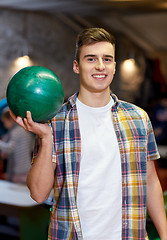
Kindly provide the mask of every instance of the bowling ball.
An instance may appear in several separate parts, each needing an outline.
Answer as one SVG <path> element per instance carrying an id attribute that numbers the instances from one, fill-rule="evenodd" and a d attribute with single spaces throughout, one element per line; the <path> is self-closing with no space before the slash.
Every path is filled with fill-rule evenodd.
<path id="1" fill-rule="evenodd" d="M 26 67 L 17 72 L 11 79 L 8 85 L 6 94 L 8 106 L 15 115 L 24 118 L 26 117 L 26 111 L 30 111 L 32 115 L 32 119 L 36 122 L 42 122 L 40 123 L 46 122 L 54 117 L 61 107 L 63 103 L 64 99 L 64 94 L 62 84 L 60 80 L 57 75 L 50 70 L 44 67 L 38 66 L 32 66 L 30 67 Z"/>

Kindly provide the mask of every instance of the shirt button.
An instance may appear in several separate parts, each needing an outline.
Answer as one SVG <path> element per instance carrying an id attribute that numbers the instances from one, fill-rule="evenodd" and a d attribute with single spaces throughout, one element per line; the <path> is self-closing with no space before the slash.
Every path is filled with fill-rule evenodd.
<path id="1" fill-rule="evenodd" d="M 124 221 L 123 225 L 126 226 L 128 225 L 127 221 Z"/>

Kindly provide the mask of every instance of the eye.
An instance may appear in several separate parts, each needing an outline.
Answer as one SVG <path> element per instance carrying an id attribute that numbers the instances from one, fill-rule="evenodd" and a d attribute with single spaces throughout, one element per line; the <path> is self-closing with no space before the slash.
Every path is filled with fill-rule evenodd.
<path id="1" fill-rule="evenodd" d="M 110 58 L 106 57 L 108 58 L 103 58 L 103 61 L 106 62 L 112 62 L 113 60 L 114 59 Z"/>
<path id="2" fill-rule="evenodd" d="M 87 58 L 87 61 L 90 62 L 94 62 L 95 60 L 95 58 L 91 57 Z"/>

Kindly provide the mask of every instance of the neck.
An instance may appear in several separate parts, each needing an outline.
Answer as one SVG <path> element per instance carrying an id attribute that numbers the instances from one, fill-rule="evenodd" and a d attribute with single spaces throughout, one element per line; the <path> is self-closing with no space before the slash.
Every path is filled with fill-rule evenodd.
<path id="1" fill-rule="evenodd" d="M 79 100 L 86 105 L 92 107 L 102 107 L 108 104 L 110 100 L 111 96 L 110 98 L 110 89 L 108 89 L 104 92 L 89 92 L 81 91 L 81 88 L 78 96 L 78 98 Z"/>

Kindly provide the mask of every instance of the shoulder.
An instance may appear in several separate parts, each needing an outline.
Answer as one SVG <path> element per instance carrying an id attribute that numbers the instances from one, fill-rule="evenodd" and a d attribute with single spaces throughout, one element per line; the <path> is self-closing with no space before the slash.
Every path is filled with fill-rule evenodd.
<path id="1" fill-rule="evenodd" d="M 61 122 L 65 120 L 66 116 L 69 112 L 73 114 L 73 109 L 75 112 L 76 108 L 76 101 L 78 94 L 78 92 L 75 93 L 75 94 L 68 98 L 67 102 L 64 103 L 56 115 L 51 121 L 54 122 L 61 121 Z"/>
<path id="2" fill-rule="evenodd" d="M 133 119 L 133 118 L 136 119 L 140 118 L 141 119 L 145 119 L 149 120 L 148 115 L 145 110 L 144 110 L 136 105 L 132 103 L 121 100 L 119 100 L 117 96 L 115 94 L 111 93 L 112 98 L 113 98 L 115 103 L 114 108 L 115 111 L 118 112 L 119 115 L 123 117 L 121 118 Z"/>
<path id="3" fill-rule="evenodd" d="M 50 127 L 51 127 L 54 134 L 55 135 L 63 134 L 65 124 L 65 120 L 69 110 L 68 109 L 68 102 L 67 102 L 63 104 L 61 108 L 55 116 L 55 117 L 50 120 L 49 123 Z"/>
<path id="4" fill-rule="evenodd" d="M 120 100 L 119 103 L 120 103 L 119 106 L 119 110 L 120 110 L 126 115 L 128 115 L 132 117 L 148 120 L 149 119 L 148 115 L 146 111 L 139 107 L 134 104 L 124 101 Z"/>
<path id="5" fill-rule="evenodd" d="M 134 104 L 123 101 L 119 101 L 118 113 L 119 121 L 126 125 L 128 122 L 128 126 L 130 126 L 130 128 L 135 129 L 142 134 L 145 134 L 153 131 L 152 129 L 152 125 L 148 115 L 146 111 L 139 107 Z"/>
<path id="6" fill-rule="evenodd" d="M 51 122 L 59 121 L 63 121 L 65 118 L 68 112 L 68 102 L 64 103 L 58 112 L 54 117 L 55 118 L 51 119 Z"/>

